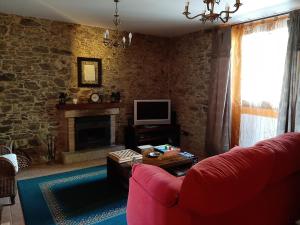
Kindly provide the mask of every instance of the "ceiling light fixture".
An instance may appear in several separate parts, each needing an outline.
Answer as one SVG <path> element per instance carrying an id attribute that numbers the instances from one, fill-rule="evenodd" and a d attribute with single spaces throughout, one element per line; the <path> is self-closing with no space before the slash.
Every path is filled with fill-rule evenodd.
<path id="1" fill-rule="evenodd" d="M 133 36 L 131 32 L 128 34 L 128 38 L 127 38 L 120 33 L 119 30 L 119 26 L 121 23 L 118 7 L 119 0 L 114 0 L 115 4 L 115 11 L 114 18 L 113 22 L 115 26 L 115 33 L 110 37 L 109 29 L 104 32 L 104 36 L 103 41 L 104 45 L 108 47 L 117 47 L 115 48 L 121 47 L 125 48 L 130 46 L 131 45 L 132 37 Z"/>
<path id="2" fill-rule="evenodd" d="M 206 21 L 215 22 L 213 21 L 218 21 L 219 19 L 224 23 L 228 22 L 229 19 L 231 19 L 230 14 L 237 12 L 242 3 L 240 3 L 240 0 L 236 0 L 236 2 L 234 5 L 234 9 L 230 11 L 230 7 L 228 3 L 226 5 L 225 10 L 218 13 L 215 12 L 215 4 L 220 5 L 218 4 L 222 1 L 220 0 L 203 0 L 203 1 L 206 5 L 202 13 L 199 14 L 194 16 L 190 16 L 189 8 L 190 0 L 186 0 L 185 7 L 185 9 L 183 13 L 188 19 L 194 19 L 200 17 L 200 22 L 201 20 L 204 24 Z"/>

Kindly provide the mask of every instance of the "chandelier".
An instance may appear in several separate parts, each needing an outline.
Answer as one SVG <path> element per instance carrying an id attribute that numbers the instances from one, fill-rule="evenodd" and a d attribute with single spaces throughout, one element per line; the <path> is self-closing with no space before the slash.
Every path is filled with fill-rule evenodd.
<path id="1" fill-rule="evenodd" d="M 130 46 L 131 44 L 132 39 L 132 35 L 131 31 L 128 35 L 128 38 L 127 38 L 120 33 L 118 28 L 121 22 L 118 8 L 118 4 L 119 0 L 114 0 L 115 4 L 115 12 L 113 22 L 115 26 L 115 33 L 112 35 L 110 35 L 109 30 L 107 30 L 104 32 L 104 36 L 103 41 L 104 45 L 108 47 L 114 47 L 116 48 L 121 47 L 125 48 Z"/>
<path id="2" fill-rule="evenodd" d="M 227 4 L 224 11 L 222 11 L 218 13 L 215 12 L 215 4 L 220 5 L 218 4 L 222 1 L 220 0 L 203 0 L 203 1 L 206 5 L 204 11 L 199 14 L 194 16 L 190 16 L 189 8 L 190 0 L 186 0 L 185 9 L 186 10 L 182 13 L 189 19 L 194 19 L 200 17 L 200 22 L 201 20 L 204 24 L 207 21 L 213 22 L 219 20 L 219 19 L 224 23 L 228 22 L 229 19 L 231 19 L 230 14 L 237 12 L 242 3 L 240 3 L 240 0 L 236 0 L 236 3 L 234 4 L 234 8 L 235 9 L 231 10 L 229 5 Z"/>

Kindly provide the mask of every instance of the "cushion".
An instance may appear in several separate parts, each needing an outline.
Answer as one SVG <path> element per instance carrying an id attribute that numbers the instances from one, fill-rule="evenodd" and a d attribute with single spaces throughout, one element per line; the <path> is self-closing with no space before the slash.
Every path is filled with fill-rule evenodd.
<path id="1" fill-rule="evenodd" d="M 16 174 L 18 171 L 18 165 L 17 158 L 16 154 L 4 154 L 6 155 L 1 155 L 0 157 L 2 157 L 8 159 L 12 164 L 14 166 Z"/>
<path id="2" fill-rule="evenodd" d="M 271 176 L 273 167 L 274 155 L 272 150 L 261 147 L 257 147 L 245 148 L 237 147 L 232 151 L 212 157 L 206 159 L 193 166 L 184 179 L 181 190 L 179 203 L 181 206 L 198 214 L 205 215 L 212 215 L 222 213 L 232 209 L 249 200 L 265 188 Z"/>
<path id="3" fill-rule="evenodd" d="M 300 171 L 300 133 L 288 133 L 281 135 L 277 137 L 262 141 L 256 144 L 255 146 L 265 148 L 274 152 L 274 165 L 272 173 L 272 176 L 270 180 L 270 184 L 277 182 L 281 180 L 295 172 Z"/>

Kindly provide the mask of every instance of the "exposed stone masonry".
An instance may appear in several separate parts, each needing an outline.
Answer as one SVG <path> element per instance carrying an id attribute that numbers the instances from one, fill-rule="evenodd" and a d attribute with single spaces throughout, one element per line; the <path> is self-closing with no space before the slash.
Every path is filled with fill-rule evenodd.
<path id="1" fill-rule="evenodd" d="M 171 40 L 170 47 L 170 60 L 171 64 L 169 72 L 170 74 L 169 84 L 170 88 L 170 96 L 173 106 L 178 115 L 178 120 L 182 130 L 181 142 L 183 149 L 193 152 L 201 157 L 205 157 L 205 153 L 204 149 L 206 129 L 209 89 L 208 91 L 211 67 L 212 35 L 212 31 L 204 31 L 185 35 Z"/>
<path id="2" fill-rule="evenodd" d="M 132 47 L 125 50 L 113 50 L 105 48 L 102 43 L 103 29 L 91 27 L 32 18 L 27 18 L 11 15 L 0 14 L 0 143 L 9 140 L 15 140 L 18 147 L 27 148 L 31 155 L 45 155 L 46 149 L 46 136 L 50 133 L 56 134 L 58 124 L 55 105 L 58 101 L 58 92 L 68 92 L 71 97 L 77 96 L 81 102 L 87 101 L 91 93 L 100 89 L 77 88 L 77 57 L 93 57 L 102 59 L 103 69 L 103 82 L 104 88 L 110 91 L 115 90 L 121 91 L 122 100 L 125 106 L 122 110 L 118 121 L 117 142 L 122 142 L 123 136 L 122 132 L 128 117 L 132 112 L 132 100 L 139 98 L 168 98 L 167 81 L 167 58 L 166 39 L 135 34 Z"/>
<path id="3" fill-rule="evenodd" d="M 70 97 L 78 97 L 80 102 L 86 102 L 92 92 L 96 92 L 101 89 L 77 88 L 77 57 L 90 57 L 102 59 L 104 89 L 111 91 L 120 91 L 124 105 L 117 120 L 117 143 L 123 143 L 123 129 L 127 122 L 128 117 L 132 116 L 134 99 L 160 98 L 171 98 L 178 115 L 179 122 L 184 130 L 188 132 L 189 136 L 182 136 L 183 147 L 198 154 L 202 152 L 205 132 L 208 91 L 207 89 L 210 69 L 211 36 L 209 32 L 192 34 L 170 40 L 170 39 L 137 34 L 134 34 L 133 44 L 130 48 L 123 50 L 112 50 L 103 46 L 102 41 L 104 29 L 93 27 L 12 15 L 0 14 L 0 144 L 9 140 L 15 140 L 18 147 L 26 148 L 38 161 L 46 152 L 46 137 L 48 133 L 57 134 L 58 123 L 55 105 L 58 101 L 58 92 L 67 92 Z"/>

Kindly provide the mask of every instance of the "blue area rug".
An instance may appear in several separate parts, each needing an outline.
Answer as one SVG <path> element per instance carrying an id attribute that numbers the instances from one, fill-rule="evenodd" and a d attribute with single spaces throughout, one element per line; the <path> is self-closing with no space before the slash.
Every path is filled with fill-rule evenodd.
<path id="1" fill-rule="evenodd" d="M 119 190 L 114 187 L 109 185 L 106 180 L 106 166 L 95 167 L 68 172 L 42 177 L 18 181 L 18 188 L 26 225 L 102 225 L 126 225 L 126 210 L 127 196 Z"/>

